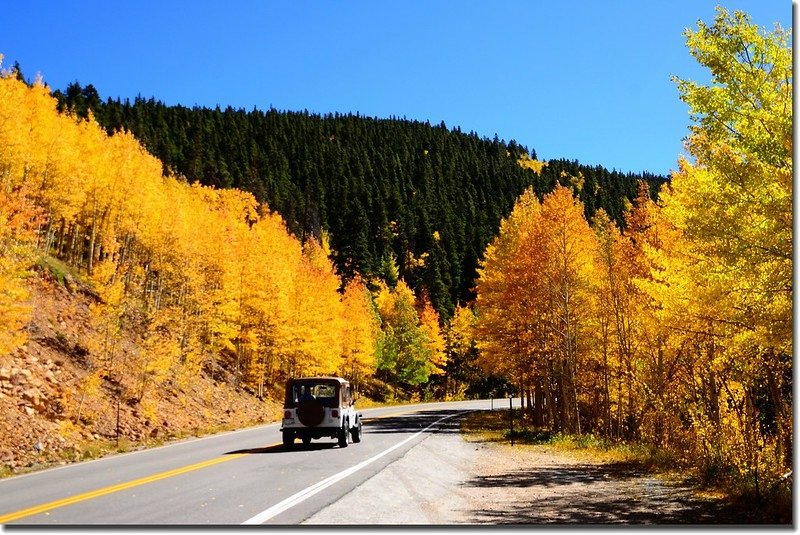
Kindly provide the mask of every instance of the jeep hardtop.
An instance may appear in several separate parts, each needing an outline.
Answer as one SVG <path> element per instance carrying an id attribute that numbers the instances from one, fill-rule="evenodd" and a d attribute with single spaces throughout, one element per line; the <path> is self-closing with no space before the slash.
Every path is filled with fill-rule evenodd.
<path id="1" fill-rule="evenodd" d="M 336 439 L 340 447 L 346 447 L 351 440 L 356 443 L 361 441 L 362 433 L 361 414 L 354 409 L 355 397 L 349 382 L 342 378 L 326 376 L 288 379 L 286 386 L 283 417 L 281 429 L 284 447 L 292 447 L 296 438 L 300 438 L 306 446 L 311 440 L 326 437 Z"/>

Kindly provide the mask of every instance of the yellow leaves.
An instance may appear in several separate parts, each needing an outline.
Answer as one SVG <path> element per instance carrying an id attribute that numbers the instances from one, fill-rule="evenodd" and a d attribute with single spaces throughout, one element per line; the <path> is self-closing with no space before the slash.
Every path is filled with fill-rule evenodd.
<path id="1" fill-rule="evenodd" d="M 718 317 L 761 333 L 760 344 L 791 349 L 792 241 L 792 185 L 788 177 L 792 162 L 791 47 L 789 41 L 790 33 L 777 28 L 772 32 L 757 28 L 743 12 L 730 13 L 720 8 L 713 26 L 698 22 L 698 29 L 687 31 L 687 45 L 700 63 L 710 69 L 712 76 L 709 86 L 677 79 L 682 96 L 696 122 L 686 145 L 695 162 L 681 161 L 668 194 L 664 196 L 664 213 L 686 237 L 686 252 L 694 258 L 697 268 L 686 271 L 698 287 L 710 283 L 717 285 L 716 295 L 725 297 L 717 301 Z"/>
<path id="2" fill-rule="evenodd" d="M 421 310 L 419 314 L 420 327 L 425 339 L 425 345 L 429 353 L 428 360 L 430 373 L 437 374 L 443 374 L 447 360 L 445 340 L 440 328 L 438 315 L 427 299 L 423 299 Z"/>
<path id="3" fill-rule="evenodd" d="M 158 385 L 169 373 L 184 385 L 203 369 L 212 370 L 218 357 L 235 356 L 238 372 L 261 387 L 279 378 L 273 373 L 334 373 L 347 360 L 350 373 L 366 374 L 374 370 L 375 319 L 364 284 L 347 288 L 344 296 L 338 292 L 341 283 L 329 259 L 329 240 L 300 242 L 288 233 L 281 217 L 258 204 L 250 193 L 185 184 L 181 177 L 163 176 L 161 163 L 146 152 L 129 132 L 107 135 L 91 117 L 83 122 L 55 112 L 55 101 L 41 83 L 31 89 L 9 75 L 0 76 L 0 327 L 0 352 L 11 350 L 23 340 L 21 328 L 28 319 L 22 275 L 34 240 L 40 237 L 52 253 L 87 270 L 99 298 L 91 307 L 95 334 L 87 342 L 104 372 L 138 379 L 135 388 L 140 401 L 149 385 Z M 141 347 L 122 349 L 122 335 L 134 321 L 146 325 L 147 334 Z"/>
<path id="4" fill-rule="evenodd" d="M 594 237 L 584 217 L 582 207 L 567 188 L 559 186 L 540 203 L 530 189 L 520 196 L 510 216 L 501 223 L 500 233 L 489 246 L 479 273 L 477 307 L 479 314 L 476 336 L 483 366 L 494 371 L 507 370 L 520 378 L 534 369 L 539 355 L 548 354 L 555 350 L 557 339 L 571 329 L 571 337 L 577 334 L 576 321 L 580 314 L 586 314 L 585 298 L 591 266 Z"/>
<path id="5" fill-rule="evenodd" d="M 474 342 L 475 337 L 476 315 L 470 307 L 458 305 L 456 308 L 448 326 L 446 333 L 446 339 L 448 350 L 462 356 L 468 352 Z"/>
<path id="6" fill-rule="evenodd" d="M 517 163 L 523 168 L 531 170 L 538 175 L 540 175 L 543 168 L 549 164 L 545 161 L 540 161 L 531 158 L 526 154 L 517 160 Z"/>
<path id="7" fill-rule="evenodd" d="M 343 356 L 342 375 L 354 379 L 369 375 L 375 368 L 375 346 L 380 329 L 379 319 L 373 311 L 370 294 L 362 282 L 356 279 L 349 282 L 345 288 L 342 298 L 343 313 L 342 322 L 342 352 Z"/>
<path id="8" fill-rule="evenodd" d="M 35 232 L 40 222 L 40 213 L 26 197 L 24 187 L 9 191 L 0 183 L 0 355 L 7 354 L 26 342 L 26 337 L 22 328 L 29 320 L 31 311 L 28 302 L 28 292 L 24 283 L 33 259 Z"/>
<path id="9" fill-rule="evenodd" d="M 27 338 L 23 328 L 30 319 L 31 312 L 30 305 L 26 302 L 29 295 L 19 278 L 12 273 L 17 269 L 8 259 L 0 257 L 0 355 L 4 355 L 9 353 L 26 342 Z"/>
<path id="10" fill-rule="evenodd" d="M 423 252 L 417 258 L 410 250 L 406 250 L 404 257 L 404 267 L 405 271 L 412 271 L 420 268 L 424 268 L 427 260 L 429 256 L 429 252 Z"/>

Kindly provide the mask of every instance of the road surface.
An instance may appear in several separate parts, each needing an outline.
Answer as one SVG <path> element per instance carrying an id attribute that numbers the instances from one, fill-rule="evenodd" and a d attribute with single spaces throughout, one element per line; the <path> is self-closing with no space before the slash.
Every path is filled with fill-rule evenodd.
<path id="1" fill-rule="evenodd" d="M 160 447 L 0 480 L 0 524 L 58 526 L 182 525 L 299 524 L 327 508 L 405 455 L 435 433 L 458 434 L 457 419 L 471 410 L 489 409 L 489 400 L 415 405 L 364 410 L 364 436 L 360 443 L 341 448 L 331 439 L 314 440 L 308 448 L 298 443 L 289 451 L 280 444 L 279 424 L 273 424 L 186 441 Z M 377 521 L 381 512 L 368 504 L 363 504 L 374 517 Z"/>

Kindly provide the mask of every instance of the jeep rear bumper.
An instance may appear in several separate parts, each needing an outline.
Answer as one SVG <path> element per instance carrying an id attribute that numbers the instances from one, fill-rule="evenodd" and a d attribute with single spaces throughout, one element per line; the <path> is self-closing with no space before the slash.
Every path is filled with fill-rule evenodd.
<path id="1" fill-rule="evenodd" d="M 281 432 L 286 433 L 291 433 L 296 438 L 300 438 L 309 437 L 313 439 L 318 439 L 323 437 L 338 438 L 339 434 L 341 431 L 341 427 L 320 426 L 318 427 L 285 427 L 281 426 Z"/>

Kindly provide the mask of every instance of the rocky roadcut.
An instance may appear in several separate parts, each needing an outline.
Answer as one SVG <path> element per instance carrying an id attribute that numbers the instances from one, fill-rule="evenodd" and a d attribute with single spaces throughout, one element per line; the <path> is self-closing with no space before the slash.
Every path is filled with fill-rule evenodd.
<path id="1" fill-rule="evenodd" d="M 92 333 L 89 318 L 89 304 L 94 300 L 84 286 L 76 282 L 62 285 L 44 273 L 31 278 L 31 300 L 35 313 L 27 329 L 28 342 L 9 355 L 0 355 L 0 477 L 53 464 L 90 458 L 115 447 L 117 428 L 117 406 L 115 394 L 106 387 L 100 387 L 95 395 L 80 396 L 82 382 L 98 365 L 83 345 Z M 170 386 L 158 395 L 151 393 L 148 397 L 160 418 L 146 414 L 141 405 L 123 400 L 119 408 L 120 441 L 126 448 L 134 449 L 184 435 L 199 434 L 208 429 L 239 428 L 275 420 L 280 406 L 274 402 L 255 403 L 253 396 L 236 389 L 224 381 L 212 382 L 200 376 L 186 387 Z M 135 350 L 135 340 L 127 336 L 122 342 L 124 354 Z"/>

